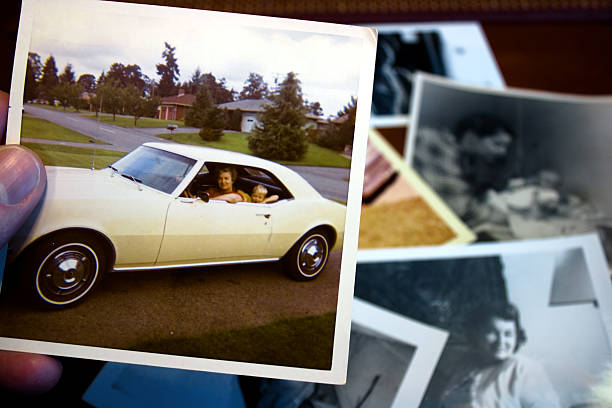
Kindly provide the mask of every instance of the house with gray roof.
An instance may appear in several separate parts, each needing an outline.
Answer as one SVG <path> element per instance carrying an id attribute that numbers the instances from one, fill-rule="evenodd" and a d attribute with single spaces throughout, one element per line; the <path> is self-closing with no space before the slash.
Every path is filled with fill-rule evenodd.
<path id="1" fill-rule="evenodd" d="M 218 104 L 218 108 L 230 110 L 230 111 L 239 110 L 242 112 L 241 127 L 241 132 L 250 132 L 254 129 L 256 125 L 260 124 L 257 118 L 257 114 L 263 111 L 267 105 L 273 104 L 269 99 L 246 99 L 226 103 Z M 320 117 L 312 115 L 306 115 L 307 122 L 306 127 L 311 128 L 319 128 L 319 123 L 323 122 Z"/>

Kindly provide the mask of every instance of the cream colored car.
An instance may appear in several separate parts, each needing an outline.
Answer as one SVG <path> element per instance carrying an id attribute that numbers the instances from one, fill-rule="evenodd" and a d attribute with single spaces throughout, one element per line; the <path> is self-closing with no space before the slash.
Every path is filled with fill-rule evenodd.
<path id="1" fill-rule="evenodd" d="M 216 264 L 273 261 L 282 260 L 290 276 L 299 280 L 312 280 L 325 268 L 330 251 L 342 247 L 346 207 L 324 198 L 297 173 L 280 164 L 243 154 L 208 148 L 168 143 L 146 143 L 103 170 L 57 167 L 47 167 L 48 184 L 42 203 L 10 243 L 10 257 L 24 260 L 30 271 L 29 281 L 35 295 L 43 304 L 62 307 L 73 304 L 89 294 L 106 271 L 143 270 Z M 210 198 L 204 191 L 216 186 L 215 169 L 232 166 L 237 172 L 235 187 L 250 194 L 254 186 L 260 184 L 267 188 L 269 196 L 278 194 L 278 201 L 265 204 L 250 202 L 230 203 Z"/>

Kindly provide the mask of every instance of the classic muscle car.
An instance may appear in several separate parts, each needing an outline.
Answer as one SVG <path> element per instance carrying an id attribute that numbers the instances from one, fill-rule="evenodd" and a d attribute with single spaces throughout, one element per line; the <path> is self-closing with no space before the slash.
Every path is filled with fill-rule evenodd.
<path id="1" fill-rule="evenodd" d="M 346 207 L 324 198 L 296 172 L 280 164 L 243 154 L 208 148 L 168 143 L 146 143 L 104 169 L 98 170 L 58 167 L 47 167 L 47 189 L 38 207 L 9 244 L 10 258 L 22 260 L 29 274 L 27 278 L 35 298 L 44 305 L 60 307 L 74 304 L 89 294 L 106 271 L 145 270 L 243 262 L 282 261 L 290 276 L 298 280 L 313 280 L 325 267 L 330 251 L 342 247 Z M 277 194 L 278 200 L 272 203 L 237 202 L 233 203 L 214 199 L 205 191 L 218 187 L 214 170 L 229 166 L 236 170 L 235 188 L 248 195 L 259 183 L 267 188 L 268 196 Z"/>

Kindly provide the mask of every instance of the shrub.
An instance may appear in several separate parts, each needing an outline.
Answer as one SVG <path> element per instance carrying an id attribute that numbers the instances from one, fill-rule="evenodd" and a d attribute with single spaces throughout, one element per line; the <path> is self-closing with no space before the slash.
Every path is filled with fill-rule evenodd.
<path id="1" fill-rule="evenodd" d="M 199 135 L 203 141 L 216 141 L 220 140 L 223 133 L 222 129 L 204 128 L 203 128 L 199 131 Z"/>

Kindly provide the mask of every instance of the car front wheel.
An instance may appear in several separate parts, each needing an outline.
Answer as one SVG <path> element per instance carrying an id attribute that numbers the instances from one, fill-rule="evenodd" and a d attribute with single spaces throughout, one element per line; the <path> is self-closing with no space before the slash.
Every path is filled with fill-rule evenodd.
<path id="1" fill-rule="evenodd" d="M 33 271 L 34 296 L 44 305 L 51 307 L 62 307 L 72 305 L 79 301 L 92 290 L 99 281 L 105 269 L 104 249 L 97 240 L 82 233 L 76 233 L 70 234 L 66 233 L 48 239 L 38 245 L 34 250 L 31 267 Z"/>
<path id="2" fill-rule="evenodd" d="M 307 280 L 311 280 L 317 277 L 319 273 L 323 270 L 327 262 L 329 255 L 329 241 L 325 234 L 318 231 L 311 231 L 302 237 L 290 251 L 286 256 L 285 262 L 289 273 L 292 278 L 303 281 Z"/>

